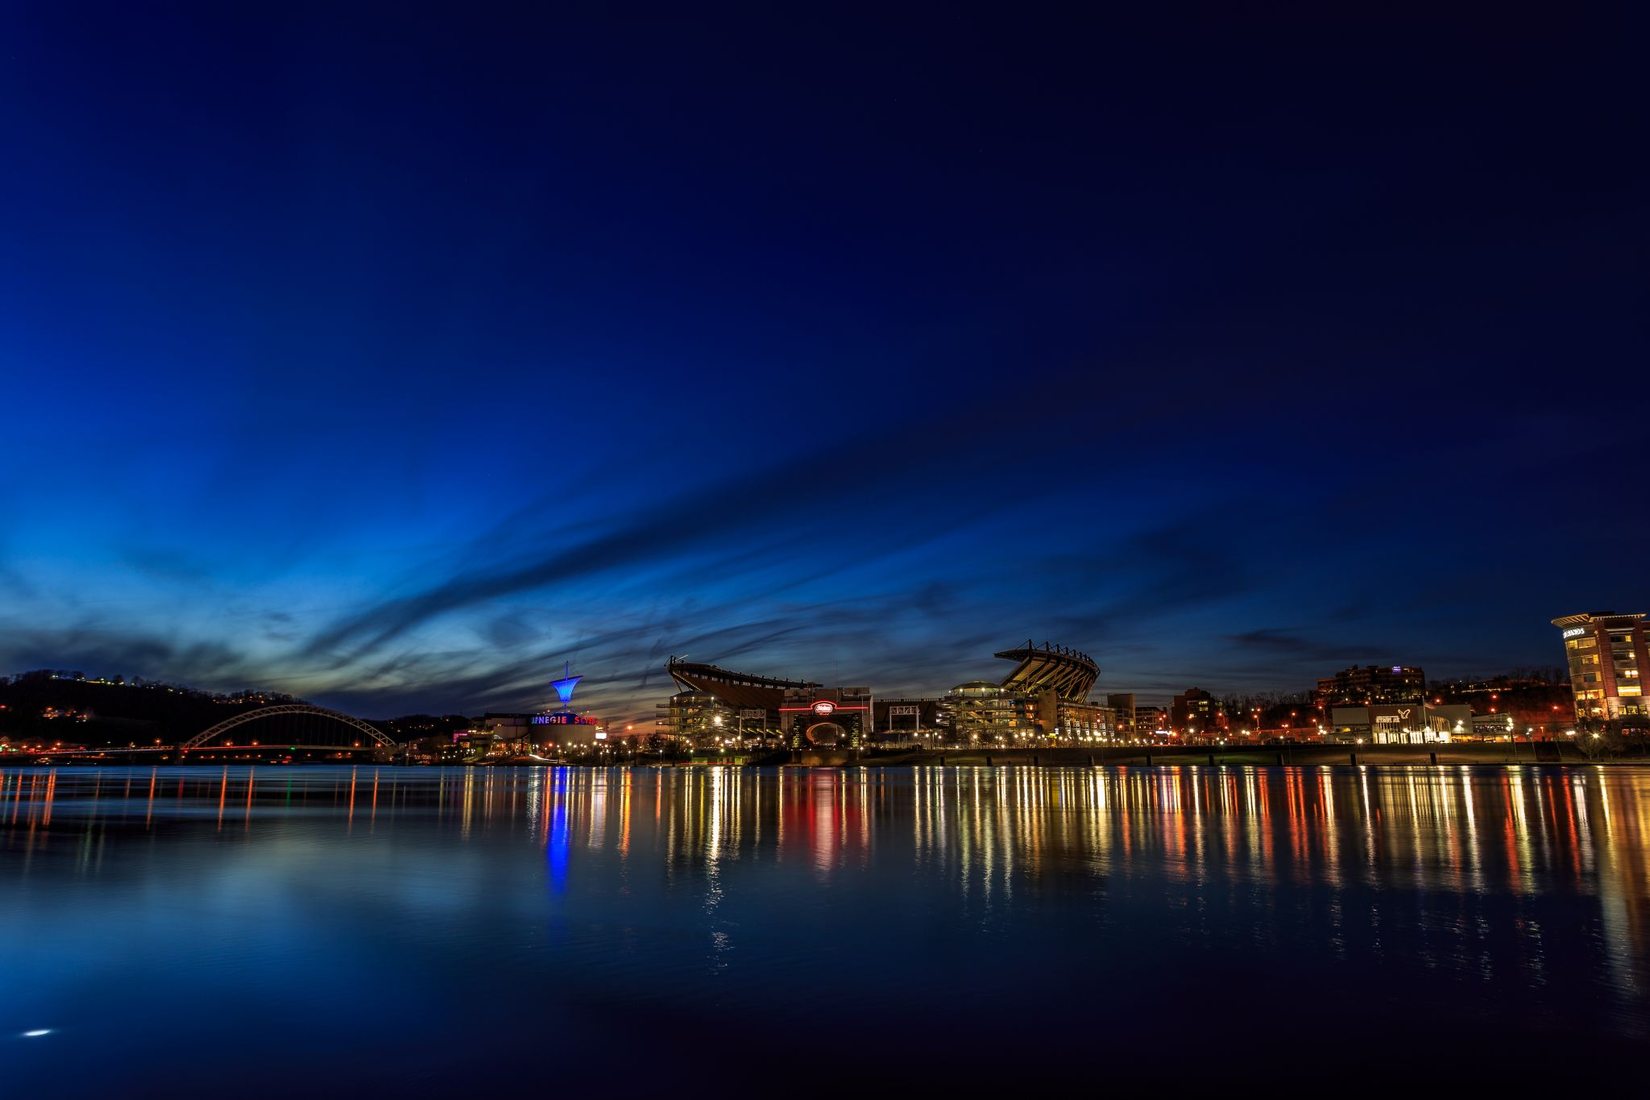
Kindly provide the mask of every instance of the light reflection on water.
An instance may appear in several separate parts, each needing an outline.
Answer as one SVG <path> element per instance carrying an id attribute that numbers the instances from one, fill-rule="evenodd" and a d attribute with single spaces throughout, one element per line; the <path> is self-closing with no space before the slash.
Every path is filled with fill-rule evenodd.
<path id="1" fill-rule="evenodd" d="M 792 1067 L 800 1050 L 848 1050 L 879 1074 L 981 1086 L 1018 1079 L 1001 1064 L 914 1063 L 902 1047 L 977 1041 L 1065 1053 L 1044 1078 L 1081 1075 L 1084 1056 L 1131 1056 L 1106 1068 L 1113 1079 L 1150 1075 L 1155 1059 L 1172 1059 L 1176 1074 L 1220 1076 L 1262 1036 L 1306 1047 L 1271 1076 L 1319 1073 L 1368 1036 L 1414 1041 L 1359 1073 L 1486 1074 L 1484 1058 L 1509 1050 L 1586 1052 L 1565 1079 L 1600 1071 L 1644 1039 L 1650 1004 L 1650 774 L 1631 770 L 1436 768 L 418 769 L 359 768 L 24 769 L 0 772 L 0 1071 L 54 1092 L 207 1093 L 251 1056 L 245 1036 L 280 1037 L 261 1054 L 302 1065 L 322 1094 L 375 1084 L 425 1091 L 469 1076 L 526 1080 L 543 1057 L 614 1092 L 680 1091 L 681 1063 L 730 1046 L 749 1065 Z M 95 1064 L 63 1059 L 85 1043 L 104 1056 Z M 240 1092 L 284 1091 L 277 1081 L 249 1080 Z"/>

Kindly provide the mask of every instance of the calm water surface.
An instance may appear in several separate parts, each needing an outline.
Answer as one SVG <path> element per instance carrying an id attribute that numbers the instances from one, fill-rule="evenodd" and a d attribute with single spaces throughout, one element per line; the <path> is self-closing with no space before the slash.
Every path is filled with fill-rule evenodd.
<path id="1" fill-rule="evenodd" d="M 1253 1076 L 1288 1092 L 1367 1082 L 1612 1081 L 1650 1052 L 1650 771 L 1579 769 L 994 768 L 859 770 L 362 768 L 17 769 L 0 772 L 0 1093 L 9 1096 L 430 1094 L 495 1086 L 539 1093 L 789 1095 L 894 1088 L 972 1093 L 1060 1084 L 1177 1086 Z"/>

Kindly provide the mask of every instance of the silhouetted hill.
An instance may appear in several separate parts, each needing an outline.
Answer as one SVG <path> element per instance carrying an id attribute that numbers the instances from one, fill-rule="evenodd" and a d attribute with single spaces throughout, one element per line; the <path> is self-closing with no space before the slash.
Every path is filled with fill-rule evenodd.
<path id="1" fill-rule="evenodd" d="M 75 671 L 38 670 L 0 679 L 0 735 L 15 741 L 45 740 L 96 746 L 160 741 L 169 745 L 183 740 L 236 713 L 281 702 L 303 702 L 283 693 L 247 691 L 230 694 L 207 692 L 177 685 L 136 680 L 89 678 Z"/>

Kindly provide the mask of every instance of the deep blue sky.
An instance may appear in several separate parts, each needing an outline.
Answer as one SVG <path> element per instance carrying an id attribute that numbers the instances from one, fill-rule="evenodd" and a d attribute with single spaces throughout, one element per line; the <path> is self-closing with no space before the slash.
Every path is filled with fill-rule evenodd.
<path id="1" fill-rule="evenodd" d="M 1586 609 L 1647 610 L 1645 65 L 1623 7 L 1297 6 L 1272 12 L 1163 7 L 1076 20 L 1054 8 L 839 10 L 782 5 L 649 17 L 582 6 L 535 14 L 356 6 L 8 4 L 0 18 L 0 401 L 0 671 L 60 666 L 224 687 L 274 686 L 368 715 L 541 706 L 564 659 L 587 676 L 583 699 L 611 717 L 651 715 L 667 655 L 930 695 L 1002 669 L 990 653 L 1033 636 L 1083 648 L 1102 664 L 1101 690 L 1292 690 L 1351 662 L 1422 662 L 1435 677 L 1559 663 L 1551 616 Z"/>

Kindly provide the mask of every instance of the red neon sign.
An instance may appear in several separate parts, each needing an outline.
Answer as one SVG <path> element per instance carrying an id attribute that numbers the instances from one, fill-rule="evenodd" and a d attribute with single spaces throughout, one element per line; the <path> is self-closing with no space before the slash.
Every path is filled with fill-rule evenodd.
<path id="1" fill-rule="evenodd" d="M 871 708 L 864 706 L 850 706 L 831 703 L 830 709 L 822 711 L 817 709 L 821 703 L 829 701 L 822 701 L 803 707 L 782 707 L 778 709 L 782 712 L 788 712 L 801 713 L 810 712 L 823 715 L 827 715 L 839 711 L 864 711 Z"/>

